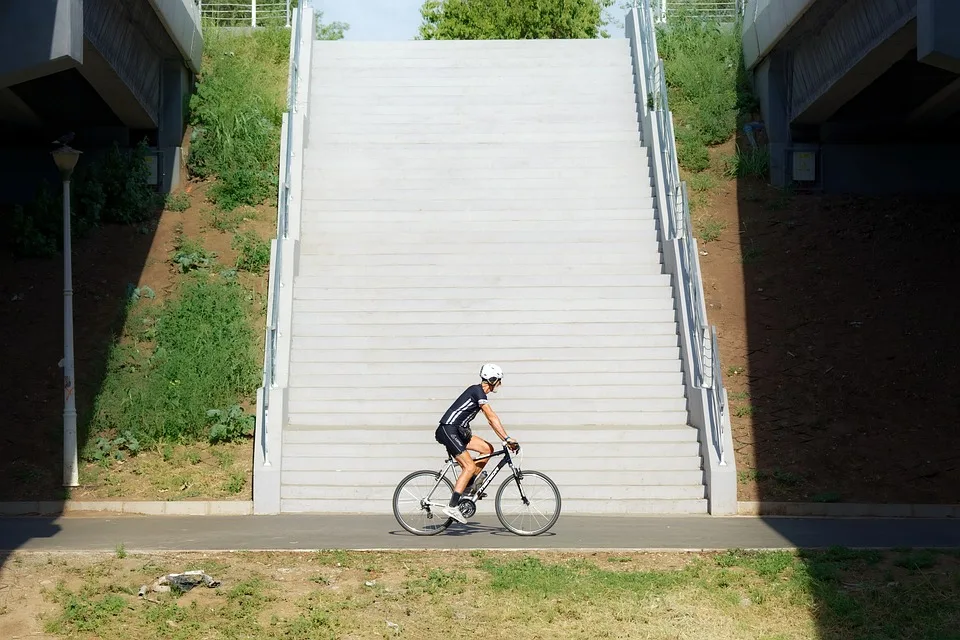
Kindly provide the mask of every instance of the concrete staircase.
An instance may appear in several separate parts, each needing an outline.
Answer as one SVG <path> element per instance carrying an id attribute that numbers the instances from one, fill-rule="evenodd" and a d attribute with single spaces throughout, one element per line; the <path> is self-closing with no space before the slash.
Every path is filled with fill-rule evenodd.
<path id="1" fill-rule="evenodd" d="M 281 510 L 287 512 L 389 512 L 393 488 L 406 473 L 420 468 L 439 469 L 445 454 L 432 435 L 441 414 L 464 387 L 477 382 L 480 364 L 490 360 L 504 367 L 504 386 L 491 400 L 509 432 L 524 445 L 523 467 L 547 472 L 562 490 L 564 513 L 707 513 L 698 429 L 689 425 L 671 280 L 662 267 L 647 151 L 640 141 L 629 45 L 626 40 L 533 41 L 313 42 L 303 172 L 300 243 L 293 289 L 293 313 L 286 418 L 282 433 Z M 497 440 L 481 415 L 473 423 L 475 434 Z"/>

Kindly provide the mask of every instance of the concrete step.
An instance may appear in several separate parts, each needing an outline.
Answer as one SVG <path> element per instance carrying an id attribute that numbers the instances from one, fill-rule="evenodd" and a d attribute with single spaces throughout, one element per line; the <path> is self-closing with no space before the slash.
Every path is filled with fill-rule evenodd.
<path id="1" fill-rule="evenodd" d="M 620 399 L 683 399 L 685 389 L 680 385 L 622 385 L 598 387 L 590 385 L 533 386 L 522 377 L 513 377 L 509 387 L 492 395 L 496 403 L 504 399 L 554 400 L 575 399 L 607 400 Z M 356 388 L 330 387 L 290 387 L 288 399 L 292 402 L 324 402 L 333 400 L 356 401 L 407 400 L 413 395 L 431 402 L 450 403 L 462 392 L 465 385 L 451 382 L 435 385 L 427 385 L 418 379 L 415 383 L 416 390 L 399 386 L 378 388 L 358 379 L 362 384 Z"/>
<path id="2" fill-rule="evenodd" d="M 391 89 L 400 90 L 441 87 L 452 87 L 468 89 L 481 88 L 494 91 L 507 89 L 514 90 L 527 86 L 531 91 L 581 88 L 585 86 L 594 86 L 606 89 L 633 87 L 633 77 L 629 65 L 596 69 L 567 69 L 565 74 L 558 68 L 540 73 L 525 69 L 492 68 L 488 67 L 434 69 L 429 71 L 415 68 L 384 70 L 341 68 L 313 69 L 311 89 L 323 87 L 346 89 Z"/>
<path id="3" fill-rule="evenodd" d="M 612 220 L 590 220 L 586 219 L 566 221 L 561 220 L 547 221 L 528 219 L 501 221 L 494 226 L 489 220 L 451 219 L 446 217 L 418 220 L 407 218 L 382 219 L 376 222 L 365 220 L 328 218 L 304 220 L 301 227 L 302 234 L 320 233 L 339 237 L 370 233 L 376 243 L 384 237 L 404 242 L 412 235 L 436 240 L 454 233 L 461 238 L 466 234 L 472 238 L 481 239 L 510 238 L 512 242 L 521 239 L 544 240 L 547 234 L 550 238 L 558 237 L 567 240 L 579 234 L 586 238 L 618 238 L 625 234 L 636 235 L 653 235 L 657 231 L 653 215 L 649 217 Z"/>
<path id="4" fill-rule="evenodd" d="M 667 485 L 641 486 L 616 486 L 585 487 L 576 485 L 560 488 L 561 504 L 565 505 L 567 500 L 635 500 L 639 499 L 678 500 L 691 500 L 702 499 L 706 496 L 704 486 L 695 484 L 674 486 Z M 391 473 L 390 477 L 397 476 L 397 482 L 387 483 L 387 473 L 380 477 L 385 481 L 381 484 L 356 486 L 283 484 L 281 491 L 282 498 L 292 500 L 362 500 L 382 498 L 388 495 L 392 501 L 393 492 L 396 486 L 410 471 L 399 470 Z M 509 474 L 501 471 L 488 493 L 488 498 L 480 503 L 492 507 L 492 501 L 503 482 L 510 478 Z M 389 505 L 386 512 L 390 512 Z"/>
<path id="5" fill-rule="evenodd" d="M 339 243 L 320 236 L 301 240 L 300 248 L 301 256 L 388 255 L 409 255 L 418 253 L 423 256 L 424 261 L 442 264 L 446 257 L 459 252 L 473 257 L 479 263 L 495 255 L 506 260 L 523 255 L 539 255 L 547 262 L 555 255 L 576 255 L 603 248 L 619 253 L 624 253 L 630 248 L 644 255 L 655 255 L 659 253 L 659 243 L 653 239 L 620 242 L 616 244 L 588 243 L 580 244 L 576 243 L 558 244 L 541 243 L 535 244 L 519 242 L 453 243 L 424 244 L 410 243 L 403 245 L 378 245 Z M 635 275 L 626 267 L 621 275 L 628 276 Z"/>
<path id="6" fill-rule="evenodd" d="M 376 93 L 372 91 L 361 93 L 357 92 L 310 94 L 309 103 L 327 108 L 339 109 L 355 106 L 362 109 L 372 104 L 387 103 L 415 108 L 425 111 L 435 108 L 447 109 L 471 105 L 490 106 L 502 105 L 507 108 L 526 106 L 534 106 L 548 112 L 555 104 L 575 105 L 599 109 L 605 105 L 618 104 L 626 108 L 636 104 L 633 94 L 625 91 L 602 92 L 564 90 L 548 94 L 544 92 L 526 93 L 518 90 L 510 93 L 487 91 L 465 95 L 460 90 L 438 88 L 429 93 L 394 90 Z M 313 118 L 313 113 L 308 105 L 308 118 Z"/>
<path id="7" fill-rule="evenodd" d="M 296 287 L 294 293 L 295 299 L 340 301 L 374 299 L 384 301 L 446 301 L 452 303 L 481 300 L 496 300 L 500 303 L 510 300 L 555 300 L 559 294 L 563 300 L 621 300 L 672 299 L 672 290 L 668 287 L 572 287 L 563 289 L 561 294 L 557 290 L 537 287 L 525 288 L 500 288 L 486 287 L 481 284 L 475 287 L 443 288 L 428 287 L 414 288 L 401 288 L 385 287 L 371 290 L 314 288 Z"/>
<path id="8" fill-rule="evenodd" d="M 306 277 L 322 277 L 365 276 L 369 277 L 390 276 L 419 277 L 441 275 L 480 279 L 481 283 L 492 276 L 623 275 L 652 275 L 661 274 L 662 253 L 650 251 L 640 255 L 616 254 L 601 255 L 582 253 L 565 256 L 548 256 L 540 254 L 500 256 L 494 265 L 483 265 L 476 255 L 432 254 L 428 257 L 411 254 L 359 254 L 352 256 L 341 254 L 302 255 L 298 267 L 298 275 Z"/>
<path id="9" fill-rule="evenodd" d="M 699 470 L 681 471 L 585 471 L 556 468 L 545 469 L 540 467 L 559 487 L 562 495 L 565 487 L 596 487 L 608 484 L 610 491 L 615 491 L 617 487 L 628 485 L 638 488 L 649 486 L 702 486 L 703 472 Z M 336 487 L 390 487 L 392 496 L 392 489 L 406 474 L 373 470 L 355 471 L 289 471 L 284 470 L 281 475 L 281 483 L 288 487 L 292 485 L 306 485 Z M 410 471 L 417 470 L 418 466 L 414 465 L 409 467 Z M 554 461 L 554 465 L 558 465 L 561 461 Z M 433 465 L 439 471 L 440 465 Z M 530 465 L 530 469 L 539 468 Z"/>
<path id="10" fill-rule="evenodd" d="M 353 144 L 348 143 L 328 144 L 303 151 L 305 169 L 334 168 L 355 170 L 375 167 L 388 173 L 396 171 L 444 171 L 453 169 L 480 172 L 495 169 L 506 171 L 522 170 L 525 176 L 527 170 L 547 171 L 556 170 L 606 170 L 613 171 L 633 167 L 643 176 L 649 169 L 649 151 L 641 142 L 632 141 L 589 143 L 591 142 L 567 143 L 558 141 L 517 143 L 489 145 L 472 145 L 460 143 L 447 143 L 395 145 Z"/>
<path id="11" fill-rule="evenodd" d="M 591 470 L 608 470 L 629 469 L 632 462 L 637 463 L 633 469 L 642 470 L 648 467 L 654 471 L 663 460 L 683 460 L 687 465 L 679 470 L 696 471 L 701 469 L 700 444 L 695 439 L 675 442 L 641 441 L 607 442 L 589 440 L 590 435 L 607 433 L 603 429 L 586 428 L 577 430 L 586 440 L 557 443 L 542 442 L 537 443 L 532 440 L 538 429 L 511 427 L 521 445 L 522 464 L 537 459 L 537 464 L 543 466 L 546 460 L 564 461 L 573 467 Z M 362 443 L 349 441 L 318 444 L 297 444 L 284 442 L 283 461 L 289 461 L 297 457 L 328 462 L 314 466 L 318 470 L 392 468 L 396 465 L 411 471 L 420 468 L 441 470 L 447 453 L 435 440 L 436 419 L 433 423 L 421 426 L 418 442 L 394 442 L 387 433 L 378 442 Z M 497 436 L 486 425 L 475 425 L 474 432 L 496 444 Z M 291 430 L 291 434 L 303 435 L 325 432 L 320 429 L 315 431 Z M 350 463 L 351 458 L 360 462 Z"/>
<path id="12" fill-rule="evenodd" d="M 672 394 L 673 397 L 659 398 L 620 397 L 615 398 L 597 397 L 576 397 L 570 389 L 571 396 L 546 400 L 526 397 L 496 396 L 497 411 L 516 418 L 521 414 L 541 411 L 562 412 L 595 412 L 601 414 L 609 412 L 626 412 L 631 409 L 641 411 L 685 411 L 687 401 L 682 395 Z M 418 389 L 415 398 L 387 399 L 378 397 L 376 389 L 368 389 L 369 393 L 364 400 L 322 400 L 310 399 L 310 394 L 292 394 L 287 403 L 290 414 L 313 414 L 324 415 L 329 413 L 358 414 L 410 412 L 423 414 L 442 413 L 457 396 L 449 393 L 437 394 L 435 398 L 428 397 Z"/>
<path id="13" fill-rule="evenodd" d="M 621 102 L 601 104 L 572 104 L 556 105 L 547 112 L 538 106 L 527 104 L 503 105 L 499 107 L 489 104 L 433 105 L 429 104 L 409 105 L 390 103 L 372 103 L 352 109 L 321 102 L 309 105 L 309 115 L 312 120 L 364 118 L 378 123 L 399 122 L 416 122 L 410 118 L 419 117 L 426 118 L 428 122 L 458 122 L 468 120 L 483 123 L 520 120 L 532 122 L 580 122 L 589 118 L 597 118 L 601 121 L 605 120 L 639 122 L 639 112 L 635 104 Z"/>
<path id="14" fill-rule="evenodd" d="M 602 230 L 568 229 L 564 227 L 546 228 L 531 225 L 523 230 L 486 225 L 462 226 L 458 224 L 436 225 L 424 225 L 404 230 L 378 229 L 373 224 L 338 232 L 321 226 L 324 223 L 304 220 L 303 225 L 304 236 L 309 231 L 322 232 L 323 242 L 356 247 L 367 245 L 382 248 L 403 248 L 410 246 L 454 244 L 461 245 L 468 242 L 471 246 L 484 245 L 505 245 L 520 244 L 550 246 L 598 244 L 605 247 L 621 243 L 626 239 L 640 243 L 658 242 L 655 226 L 649 225 L 630 231 L 622 230 Z M 301 244 L 308 243 L 305 237 Z"/>
<path id="15" fill-rule="evenodd" d="M 570 426 L 577 425 L 609 428 L 627 424 L 651 425 L 675 422 L 685 422 L 688 418 L 686 410 L 660 411 L 645 411 L 635 407 L 630 411 L 583 411 L 545 414 L 546 408 L 542 406 L 531 412 L 509 411 L 501 406 L 513 431 L 535 426 Z M 417 413 L 373 412 L 360 411 L 335 413 L 303 413 L 289 412 L 287 425 L 303 428 L 329 426 L 333 425 L 359 428 L 392 426 L 405 427 L 435 425 L 439 418 L 436 411 Z"/>
<path id="16" fill-rule="evenodd" d="M 394 211 L 408 209 L 415 206 L 422 211 L 546 211 L 564 208 L 588 210 L 623 209 L 654 209 L 653 196 L 611 196 L 602 194 L 594 197 L 585 197 L 580 195 L 560 196 L 556 194 L 542 195 L 532 192 L 494 193 L 482 198 L 418 199 L 410 196 L 388 198 L 370 197 L 366 199 L 338 199 L 327 196 L 322 188 L 305 189 L 302 215 L 305 220 L 313 216 L 326 215 L 330 212 L 337 212 L 346 215 L 354 211 Z"/>
<path id="17" fill-rule="evenodd" d="M 695 515 L 706 514 L 708 510 L 707 500 L 642 499 L 634 500 L 566 500 L 562 501 L 562 515 Z M 380 494 L 362 499 L 353 500 L 331 499 L 282 499 L 280 509 L 285 513 L 381 514 L 391 512 L 392 488 L 385 498 Z M 478 515 L 482 517 L 493 517 L 494 509 L 489 497 L 479 505 Z"/>
<path id="18" fill-rule="evenodd" d="M 639 313 L 675 309 L 672 297 L 665 295 L 658 298 L 626 299 L 565 300 L 561 298 L 524 300 L 512 299 L 500 300 L 495 298 L 486 300 L 470 299 L 423 299 L 403 300 L 378 298 L 337 300 L 304 297 L 302 292 L 295 291 L 294 313 L 326 312 L 331 313 L 425 313 L 435 314 L 471 312 L 483 313 L 492 308 L 501 311 L 572 313 L 578 311 L 619 311 Z"/>
<path id="19" fill-rule="evenodd" d="M 521 388 L 525 391 L 544 387 L 577 388 L 624 386 L 629 389 L 635 389 L 644 394 L 647 387 L 663 388 L 683 385 L 683 378 L 678 366 L 676 372 L 644 373 L 619 372 L 615 373 L 517 373 L 512 365 L 507 384 L 512 388 Z M 409 394 L 411 385 L 410 377 L 399 373 L 364 373 L 344 374 L 339 366 L 323 369 L 324 373 L 309 374 L 303 372 L 303 368 L 313 365 L 315 371 L 320 371 L 322 363 L 303 364 L 291 376 L 291 389 L 317 390 L 322 387 L 332 389 L 387 389 L 398 388 Z M 465 387 L 466 383 L 458 385 L 450 381 L 462 380 L 452 374 L 416 373 L 414 383 L 417 388 L 430 388 L 447 387 L 454 389 Z M 463 374 L 462 370 L 456 374 Z"/>
<path id="20" fill-rule="evenodd" d="M 534 450 L 540 455 L 563 457 L 571 456 L 581 444 L 601 446 L 615 445 L 609 454 L 604 451 L 603 456 L 609 459 L 621 456 L 654 456 L 662 458 L 699 456 L 698 452 L 686 445 L 697 445 L 698 429 L 687 425 L 629 425 L 608 430 L 585 429 L 574 426 L 569 428 L 530 428 L 524 432 L 523 443 L 527 445 L 523 452 Z M 423 427 L 405 430 L 392 427 L 388 429 L 343 429 L 337 428 L 301 430 L 285 430 L 282 441 L 296 446 L 285 449 L 284 456 L 324 456 L 324 445 L 381 444 L 386 441 L 396 445 L 416 445 L 421 447 L 420 454 L 406 449 L 407 454 L 431 457 L 436 455 L 436 443 L 433 439 L 434 424 L 425 431 Z M 655 447 L 646 453 L 639 450 L 642 445 Z M 393 459 L 399 459 L 386 452 L 379 452 Z M 636 450 L 620 451 L 621 446 Z M 677 449 L 676 444 L 685 445 Z M 424 433 L 429 436 L 425 442 Z M 308 445 L 318 445 L 312 449 Z M 544 454 L 544 448 L 550 449 Z"/>
<path id="21" fill-rule="evenodd" d="M 416 469 L 412 459 L 395 457 L 389 458 L 343 457 L 333 459 L 327 456 L 311 457 L 290 454 L 283 457 L 283 470 L 290 471 L 329 470 L 334 471 L 359 471 L 375 469 L 379 471 L 399 473 L 401 478 Z M 602 456 L 590 458 L 579 456 L 576 459 L 576 468 L 582 470 L 635 471 L 686 471 L 698 469 L 702 466 L 701 457 L 635 458 L 627 457 L 613 458 Z M 614 487 L 606 486 L 604 490 L 619 497 L 631 497 L 630 491 L 639 491 L 634 497 L 640 497 L 644 487 Z M 438 459 L 435 457 L 424 461 L 424 467 L 439 470 Z M 384 441 L 372 446 L 384 446 Z M 434 442 L 434 448 L 439 450 L 439 446 Z M 502 474 L 498 480 L 508 477 Z M 500 482 L 496 482 L 495 487 L 499 486 Z M 648 490 L 658 485 L 652 485 Z"/>
<path id="22" fill-rule="evenodd" d="M 469 376 L 461 379 L 474 380 L 481 363 L 489 360 L 485 359 L 476 361 L 444 362 L 342 362 L 333 366 L 327 363 L 311 361 L 292 361 L 290 370 L 291 386 L 303 386 L 299 381 L 301 376 L 324 375 L 334 373 L 344 376 L 357 375 L 381 375 L 391 377 L 407 377 L 445 374 L 455 376 Z M 592 361 L 576 362 L 565 360 L 555 362 L 512 360 L 500 362 L 513 375 L 529 376 L 531 380 L 540 376 L 568 374 L 580 380 L 588 380 L 598 374 L 623 376 L 623 380 L 630 380 L 631 376 L 640 374 L 663 375 L 665 381 L 672 378 L 666 377 L 681 371 L 680 360 L 618 361 Z"/>
<path id="23" fill-rule="evenodd" d="M 392 143 L 396 137 L 414 137 L 427 140 L 466 138 L 476 135 L 493 136 L 499 139 L 509 136 L 521 139 L 531 134 L 536 134 L 541 137 L 551 136 L 578 139 L 604 139 L 608 137 L 639 140 L 638 124 L 630 120 L 605 120 L 601 122 L 530 122 L 501 120 L 482 123 L 475 120 L 461 118 L 450 122 L 426 123 L 416 121 L 423 117 L 413 116 L 405 122 L 372 122 L 361 116 L 347 119 L 311 118 L 311 136 L 322 140 L 335 136 L 343 138 L 354 136 L 363 140 L 370 136 L 389 137 Z M 493 133 L 478 134 L 482 129 Z"/>
<path id="24" fill-rule="evenodd" d="M 529 51 L 520 56 L 514 51 L 461 51 L 450 50 L 443 52 L 416 52 L 421 55 L 407 55 L 403 52 L 388 59 L 364 54 L 346 55 L 342 52 L 323 51 L 314 56 L 311 66 L 311 75 L 329 72 L 355 71 L 372 74 L 396 72 L 401 73 L 466 72 L 487 71 L 522 72 L 532 74 L 554 74 L 559 75 L 568 70 L 574 71 L 586 68 L 602 71 L 623 69 L 625 56 L 629 61 L 629 50 L 610 52 L 600 55 L 595 52 L 558 52 Z"/>
<path id="25" fill-rule="evenodd" d="M 512 176 L 506 176 L 507 172 L 488 174 L 458 170 L 458 175 L 451 175 L 441 170 L 426 174 L 425 170 L 415 172 L 395 173 L 388 170 L 381 171 L 374 177 L 363 171 L 332 173 L 320 170 L 311 169 L 304 172 L 304 182 L 327 189 L 368 193 L 373 186 L 381 193 L 404 191 L 424 192 L 429 191 L 479 193 L 488 194 L 495 185 L 496 190 L 533 190 L 570 191 L 580 189 L 587 194 L 592 193 L 633 192 L 645 194 L 651 187 L 641 181 L 642 174 L 625 170 L 617 172 L 596 172 L 592 175 L 574 175 L 572 171 L 550 176 L 531 178 L 526 173 L 519 175 L 514 171 Z"/>
<path id="26" fill-rule="evenodd" d="M 336 224 L 365 224 L 376 227 L 382 224 L 404 225 L 410 227 L 435 225 L 440 228 L 469 223 L 485 225 L 489 227 L 518 223 L 531 226 L 536 225 L 549 228 L 572 224 L 596 222 L 598 230 L 615 227 L 617 223 L 639 223 L 658 228 L 659 220 L 654 209 L 646 209 L 555 211 L 529 209 L 524 211 L 475 211 L 471 210 L 449 211 L 430 210 L 426 211 L 411 211 L 409 206 L 407 211 L 338 211 L 334 209 L 309 210 L 304 212 L 307 216 L 303 223 Z"/>
<path id="27" fill-rule="evenodd" d="M 645 161 L 639 161 L 626 166 L 595 168 L 560 167 L 556 168 L 526 168 L 520 176 L 515 169 L 493 166 L 464 168 L 459 166 L 431 167 L 413 168 L 405 166 L 383 166 L 374 178 L 366 169 L 340 165 L 330 164 L 323 168 L 307 168 L 304 172 L 304 181 L 331 181 L 366 184 L 374 183 L 388 188 L 399 187 L 414 189 L 434 187 L 438 184 L 462 183 L 466 181 L 481 182 L 496 181 L 504 186 L 524 186 L 557 187 L 557 183 L 568 184 L 600 184 L 611 187 L 617 186 L 626 181 L 636 181 L 652 175 L 650 168 Z"/>
<path id="28" fill-rule="evenodd" d="M 618 347 L 584 348 L 563 347 L 559 348 L 508 348 L 509 353 L 497 345 L 475 345 L 469 349 L 429 349 L 413 355 L 408 349 L 376 349 L 362 350 L 310 348 L 306 346 L 292 349 L 291 362 L 327 362 L 332 364 L 342 362 L 404 362 L 412 360 L 427 362 L 470 362 L 524 360 L 535 360 L 545 362 L 560 360 L 569 361 L 670 360 L 679 358 L 679 347 L 642 347 L 622 348 Z"/>
<path id="29" fill-rule="evenodd" d="M 575 340 L 591 337 L 614 336 L 632 336 L 677 335 L 676 322 L 646 323 L 642 322 L 622 323 L 588 323 L 518 324 L 495 334 L 491 328 L 484 329 L 474 323 L 456 324 L 432 324 L 427 327 L 416 324 L 405 324 L 386 322 L 380 324 L 346 325 L 314 324 L 295 317 L 292 328 L 293 334 L 299 336 L 338 337 L 446 337 L 471 336 L 477 339 L 498 339 L 510 336 L 533 337 L 563 337 Z"/>
<path id="30" fill-rule="evenodd" d="M 417 324 L 422 325 L 456 325 L 473 324 L 474 332 L 498 335 L 506 333 L 509 327 L 520 324 L 539 324 L 620 323 L 660 323 L 676 321 L 676 312 L 672 309 L 637 311 L 586 310 L 570 312 L 564 311 L 512 311 L 496 310 L 477 312 L 451 311 L 441 314 L 426 312 L 396 312 L 388 314 L 376 312 L 307 312 L 295 307 L 294 314 L 300 314 L 300 321 L 323 325 L 339 324 L 372 325 Z M 425 333 L 433 330 L 425 328 Z"/>
<path id="31" fill-rule="evenodd" d="M 555 288 L 560 295 L 567 287 L 635 287 L 640 286 L 669 288 L 673 277 L 669 274 L 641 274 L 628 274 L 571 276 L 560 281 L 550 275 L 542 276 L 524 275 L 484 278 L 483 285 L 487 287 L 544 288 Z M 417 277 L 409 277 L 400 275 L 375 277 L 369 276 L 345 276 L 331 277 L 325 276 L 296 277 L 294 286 L 295 292 L 300 289 L 324 288 L 365 289 L 380 289 L 385 287 L 418 288 L 430 287 L 439 289 L 463 287 L 465 283 L 460 276 L 436 275 Z"/>
<path id="32" fill-rule="evenodd" d="M 404 350 L 442 351 L 471 349 L 477 340 L 474 335 L 436 337 L 432 336 L 414 337 L 403 336 L 357 337 L 333 337 L 303 336 L 294 331 L 292 339 L 293 349 L 317 350 L 337 348 L 337 349 L 363 351 Z M 529 348 L 550 349 L 572 348 L 589 349 L 623 348 L 627 349 L 642 348 L 679 347 L 678 335 L 625 335 L 610 336 L 497 336 L 497 349 Z"/>
<path id="33" fill-rule="evenodd" d="M 381 133 L 373 132 L 365 133 L 357 132 L 333 133 L 311 128 L 310 141 L 318 145 L 344 143 L 371 144 L 427 144 L 445 142 L 459 142 L 469 144 L 497 144 L 511 142 L 531 142 L 548 141 L 560 135 L 571 141 L 640 141 L 639 133 L 631 130 L 603 131 L 584 131 L 561 134 L 549 130 L 540 132 L 534 130 L 510 132 L 485 132 L 469 131 L 397 133 L 387 131 Z"/>
<path id="34" fill-rule="evenodd" d="M 394 41 L 360 41 L 354 40 L 318 41 L 313 44 L 324 58 L 338 54 L 355 58 L 367 55 L 374 58 L 388 54 L 387 58 L 443 56 L 459 51 L 477 57 L 483 57 L 502 50 L 529 59 L 539 54 L 549 57 L 566 52 L 572 55 L 598 54 L 604 52 L 616 53 L 629 52 L 627 39 L 541 39 L 536 40 L 416 40 Z"/>

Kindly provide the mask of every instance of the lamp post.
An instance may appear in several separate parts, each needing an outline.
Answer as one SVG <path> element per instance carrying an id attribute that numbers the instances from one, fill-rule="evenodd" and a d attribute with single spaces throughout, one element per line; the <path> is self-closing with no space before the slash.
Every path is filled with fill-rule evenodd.
<path id="1" fill-rule="evenodd" d="M 72 265 L 70 185 L 73 171 L 78 161 L 81 152 L 64 144 L 52 152 L 53 159 L 60 172 L 63 186 L 63 245 L 64 267 L 64 335 L 63 390 L 64 396 L 63 429 L 64 445 L 63 454 L 63 485 L 67 487 L 78 487 L 77 415 L 75 394 L 74 357 Z"/>

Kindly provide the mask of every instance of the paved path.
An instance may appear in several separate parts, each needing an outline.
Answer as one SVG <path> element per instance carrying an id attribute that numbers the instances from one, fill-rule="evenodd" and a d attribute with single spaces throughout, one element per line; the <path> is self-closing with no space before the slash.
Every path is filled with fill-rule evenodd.
<path id="1" fill-rule="evenodd" d="M 391 516 L 284 515 L 280 516 L 213 516 L 29 517 L 0 519 L 0 549 L 57 550 L 113 550 L 121 542 L 130 551 L 177 550 L 310 550 L 324 548 L 369 549 L 477 548 L 496 549 L 715 549 L 738 548 L 821 548 L 835 545 L 862 548 L 922 547 L 960 547 L 960 520 L 780 518 L 726 517 L 562 517 L 549 533 L 533 538 L 516 536 L 502 529 L 494 518 L 480 516 L 466 526 L 453 525 L 446 533 L 431 537 L 415 537 L 402 530 Z"/>

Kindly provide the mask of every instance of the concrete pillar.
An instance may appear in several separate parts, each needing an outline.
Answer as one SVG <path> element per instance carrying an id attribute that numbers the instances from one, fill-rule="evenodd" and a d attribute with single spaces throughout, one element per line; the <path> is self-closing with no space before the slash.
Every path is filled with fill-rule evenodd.
<path id="1" fill-rule="evenodd" d="M 182 150 L 182 139 L 186 126 L 188 103 L 192 85 L 192 75 L 186 68 L 181 60 L 175 59 L 163 60 L 161 71 L 161 90 L 160 113 L 158 132 L 158 145 L 160 152 L 160 184 L 163 194 L 179 187 L 185 177 Z"/>
<path id="2" fill-rule="evenodd" d="M 960 73 L 960 3 L 955 0 L 918 0 L 917 9 L 917 55 L 919 61 L 956 73 Z"/>
<path id="3" fill-rule="evenodd" d="M 771 184 L 778 187 L 786 186 L 788 180 L 786 159 L 787 149 L 791 142 L 790 121 L 788 93 L 788 80 L 789 60 L 784 53 L 774 53 L 763 60 L 754 70 L 754 89 L 759 100 L 769 144 Z"/>

